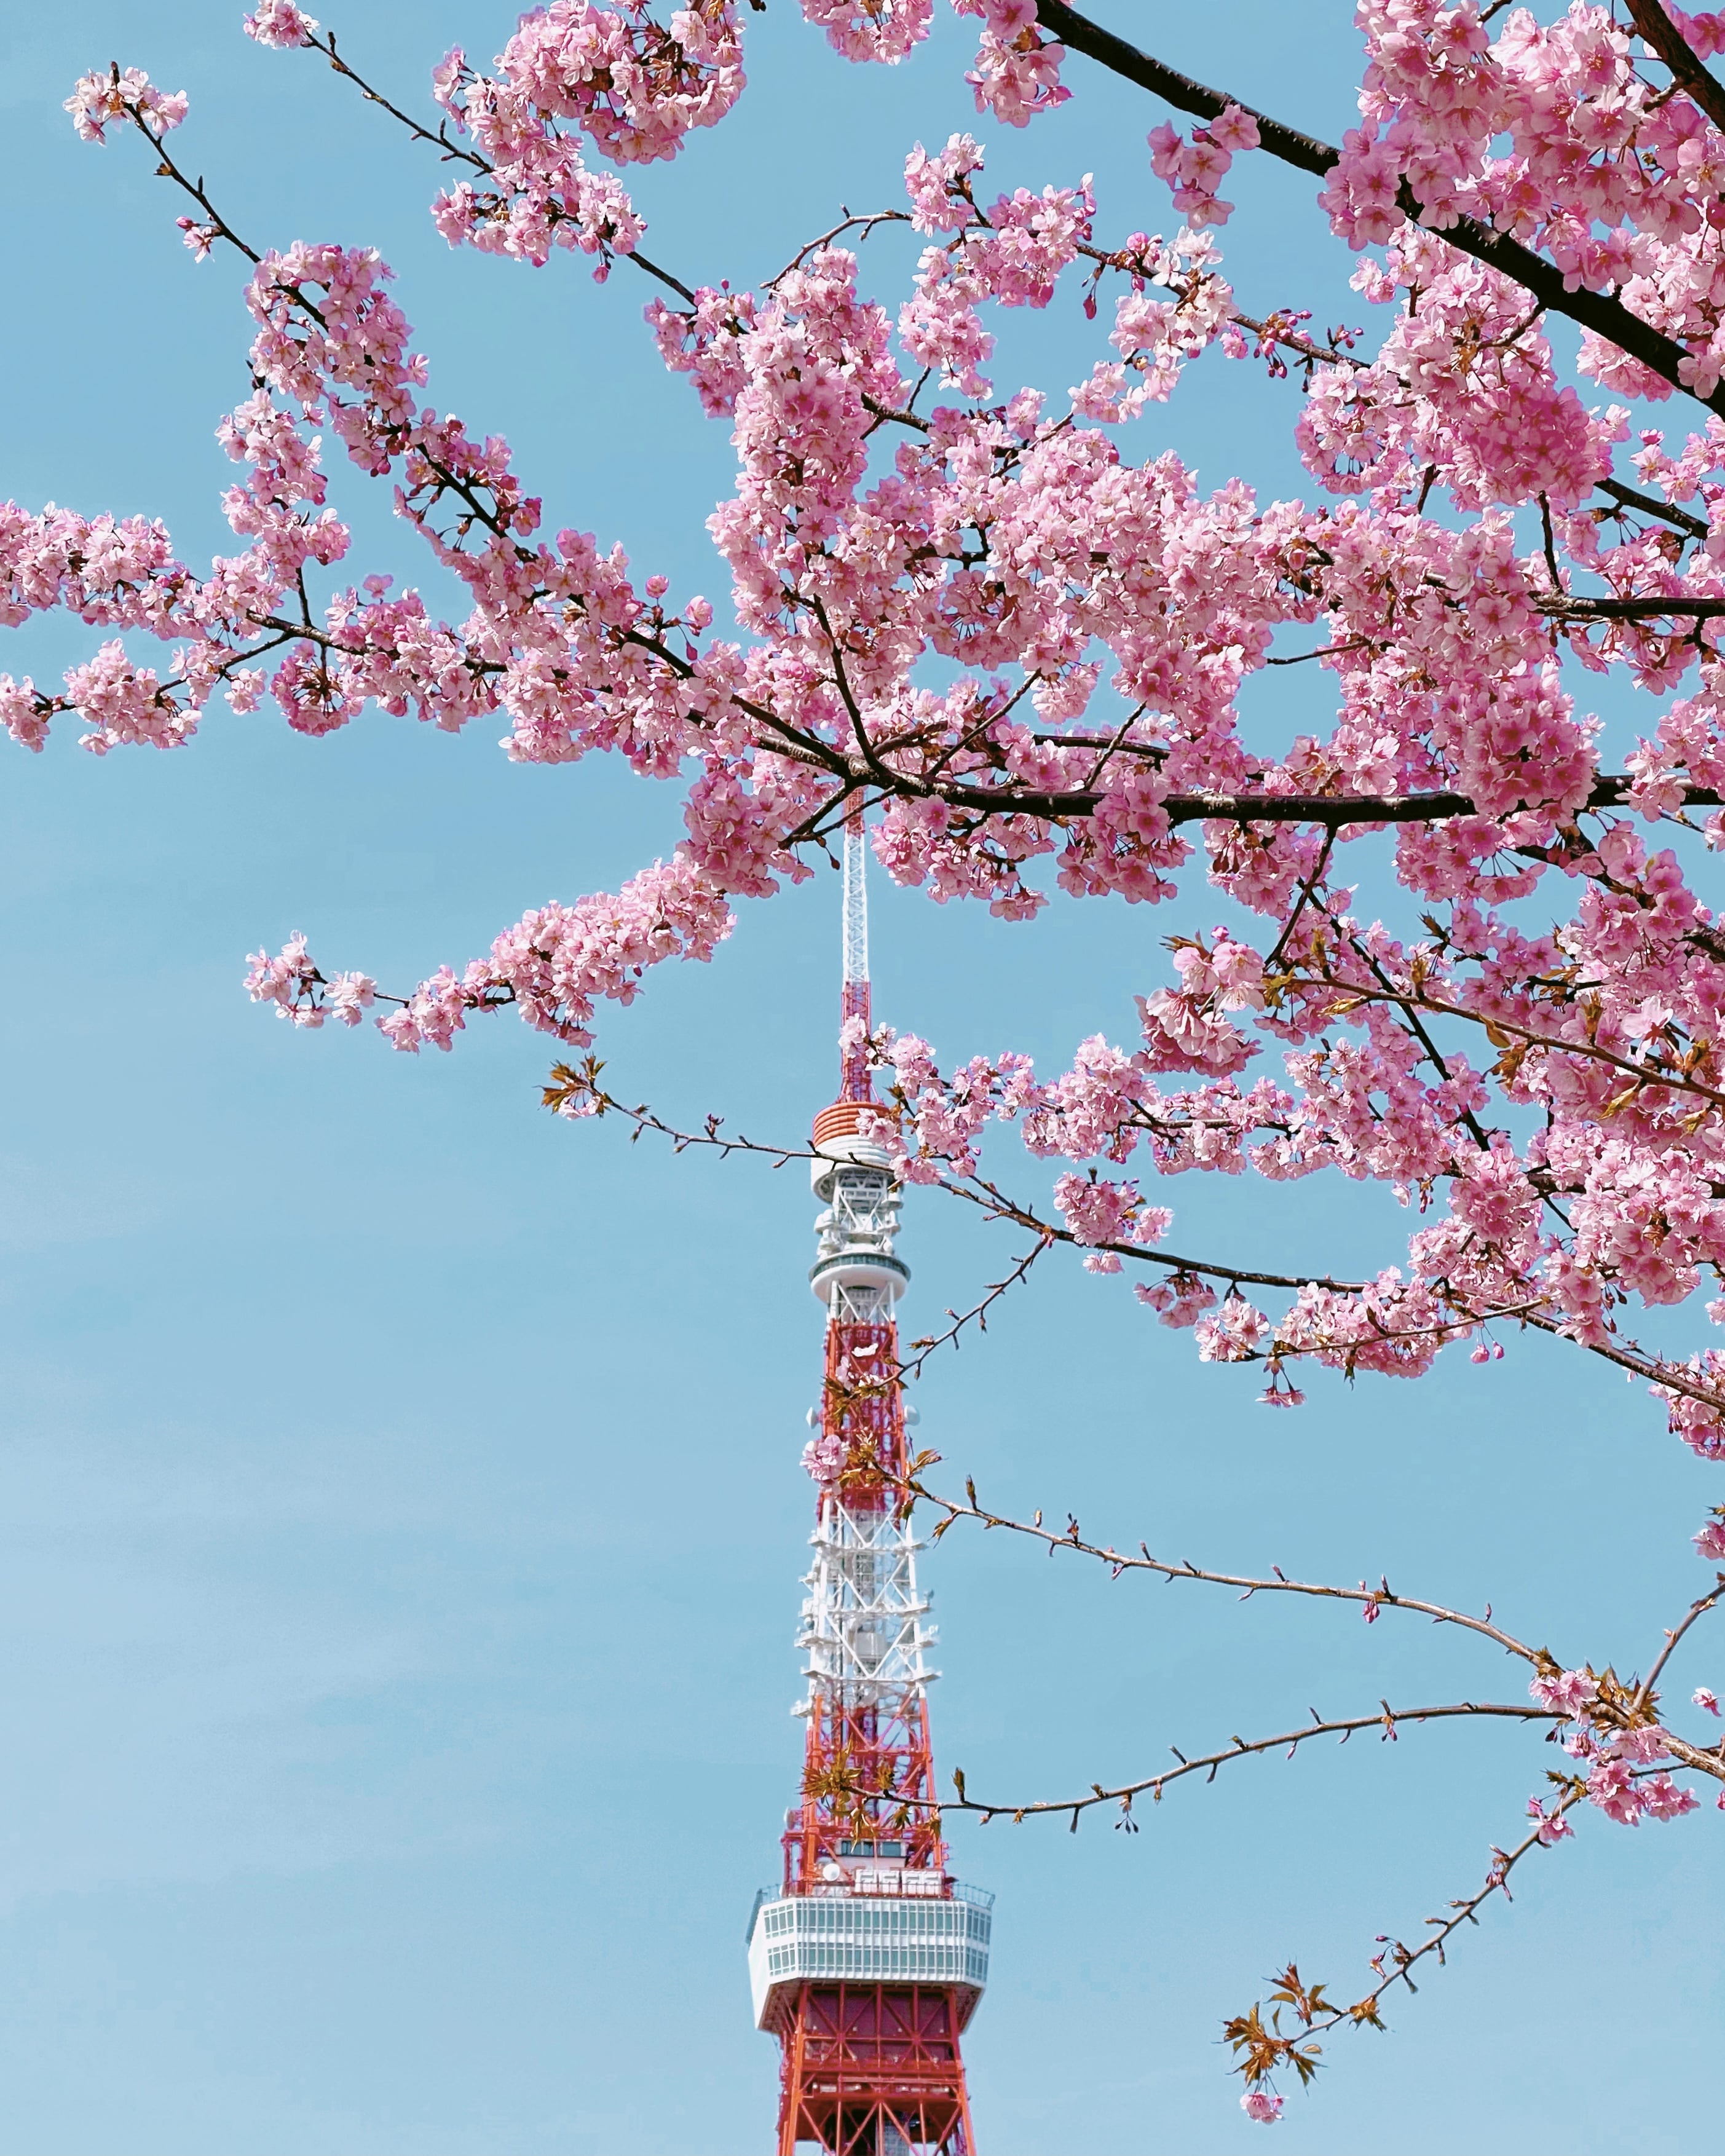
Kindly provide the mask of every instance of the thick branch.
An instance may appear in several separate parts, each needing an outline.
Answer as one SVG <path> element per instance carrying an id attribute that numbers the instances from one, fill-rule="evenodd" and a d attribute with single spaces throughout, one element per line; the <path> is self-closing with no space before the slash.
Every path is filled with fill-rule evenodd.
<path id="1" fill-rule="evenodd" d="M 1666 521 L 1698 541 L 1707 539 L 1710 527 L 1705 519 L 1609 478 L 1596 481 L 1597 489 L 1615 501 L 1620 506 Z"/>
<path id="2" fill-rule="evenodd" d="M 1461 218 L 1441 226 L 1432 221 L 1404 181 L 1398 198 L 1404 214 L 1457 249 L 1521 285 L 1547 309 L 1595 331 L 1690 397 L 1698 394 L 1681 377 L 1685 347 L 1658 331 L 1614 298 L 1582 288 L 1568 291 L 1563 273 L 1530 249 L 1473 218 Z M 1339 150 L 1173 69 L 1081 14 L 1062 0 L 1037 0 L 1040 24 L 1064 44 L 1185 111 L 1214 120 L 1230 105 L 1237 105 L 1257 121 L 1261 148 L 1283 162 L 1323 179 L 1340 160 Z M 1697 401 L 1725 415 L 1725 384 Z"/>
<path id="3" fill-rule="evenodd" d="M 1055 1227 L 978 1177 L 968 1184 L 943 1178 L 935 1187 L 981 1207 L 992 1218 L 1001 1219 L 1069 1245 L 1237 1286 L 1258 1285 L 1297 1290 L 1310 1286 L 1340 1294 L 1364 1294 L 1368 1283 L 1324 1276 L 1272 1274 L 1235 1267 L 1118 1240 L 1081 1245 L 1073 1231 Z M 1725 1413 L 1725 1392 L 1698 1382 L 1686 1368 L 1646 1353 L 1632 1343 L 1605 1339 L 1579 1339 L 1567 1321 L 1546 1313 L 1532 1302 L 1485 1309 L 1470 1306 L 1447 1287 L 1444 1289 L 1457 1332 L 1487 1324 L 1513 1322 L 1589 1353 L 1666 1389 Z M 1291 1348 L 1283 1343 L 1274 1351 L 1281 1358 L 1315 1357 L 1326 1351 L 1317 1346 Z M 1271 1349 L 1245 1351 L 1240 1358 L 1248 1362 L 1269 1361 Z M 1420 1337 L 1420 1328 L 1404 1337 Z M 1443 1328 L 1427 1327 L 1425 1335 Z"/>
<path id="4" fill-rule="evenodd" d="M 1647 47 L 1667 66 L 1676 84 L 1686 92 L 1721 131 L 1725 131 L 1725 87 L 1701 61 L 1659 0 L 1625 0 L 1629 13 Z"/>
<path id="5" fill-rule="evenodd" d="M 1273 795 L 1252 793 L 1178 793 L 1168 795 L 1162 804 L 1173 826 L 1207 820 L 1337 826 L 1364 824 L 1416 824 L 1488 815 L 1472 798 L 1459 792 L 1445 791 L 1403 795 Z M 955 783 L 935 783 L 893 773 L 889 791 L 935 798 L 985 814 L 1024 814 L 1056 821 L 1092 814 L 1104 796 L 1089 788 L 1050 793 L 1007 786 L 982 787 Z M 1625 805 L 1634 781 L 1626 774 L 1611 774 L 1598 780 L 1584 807 L 1589 811 Z M 1720 806 L 1725 797 L 1712 788 L 1689 785 L 1682 790 L 1682 806 Z M 854 776 L 875 780 L 872 769 L 853 766 Z"/>

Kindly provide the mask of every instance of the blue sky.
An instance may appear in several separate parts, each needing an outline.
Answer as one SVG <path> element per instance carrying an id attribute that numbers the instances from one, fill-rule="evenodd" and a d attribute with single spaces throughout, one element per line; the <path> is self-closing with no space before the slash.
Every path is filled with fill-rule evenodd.
<path id="1" fill-rule="evenodd" d="M 798 1768 L 793 1631 L 809 1493 L 797 1464 L 820 1353 L 806 1178 L 662 1152 L 539 1111 L 548 1045 L 506 1017 L 473 1029 L 453 1057 L 397 1058 L 374 1035 L 300 1037 L 243 998 L 244 952 L 304 927 L 321 957 L 398 983 L 476 953 L 526 906 L 611 886 L 677 839 L 677 797 L 607 766 L 518 770 L 483 727 L 457 741 L 376 715 L 321 743 L 217 711 L 186 753 L 11 756 L 0 811 L 4 1118 L 0 1128 L 0 2156 L 732 2156 L 767 2141 L 777 2055 L 750 2027 L 742 1931 Z M 244 392 L 245 322 L 232 264 L 192 264 L 140 154 L 80 146 L 58 106 L 77 73 L 116 57 L 193 96 L 183 154 L 256 245 L 325 237 L 382 248 L 443 406 L 510 438 L 548 511 L 723 602 L 701 519 L 730 487 L 729 444 L 650 352 L 640 280 L 448 254 L 424 213 L 434 176 L 313 61 L 247 44 L 237 0 L 88 1 L 8 25 L 2 102 L 13 145 L 3 492 L 164 517 L 194 562 L 225 544 L 216 418 Z M 1204 1369 L 1111 1282 L 1057 1262 L 919 1388 L 922 1435 L 1000 1507 L 1072 1508 L 1097 1532 L 1210 1561 L 1395 1584 L 1499 1613 L 1563 1654 L 1639 1661 L 1700 1579 L 1686 1539 L 1718 1491 L 1640 1393 L 1538 1343 L 1406 1387 L 1318 1378 L 1300 1416 L 1258 1409 L 1250 1373 Z M 993 1982 L 968 2046 L 987 2156 L 1147 2156 L 1251 2146 L 1215 2036 L 1286 1958 L 1352 1992 L 1378 1933 L 1414 1934 L 1514 1831 L 1544 1756 L 1490 1728 L 1257 1763 L 1171 1795 L 1141 1833 L 958 1828 L 959 1871 L 999 1892 Z M 1374 2035 L 1348 2041 L 1277 2133 L 1287 2156 L 1725 2148 L 1714 2088 L 1725 1906 L 1712 1812 L 1631 1834 L 1591 1816 Z M 1516 1673 L 1425 1629 L 1120 1582 L 958 1531 L 937 1552 L 938 1754 L 985 1793 L 1058 1794 L 1210 1743 L 1377 1702 L 1517 1694 Z M 973 128 L 1002 184 L 1096 175 L 1108 229 L 1171 222 L 1142 144 L 1162 109 L 1074 60 L 1072 105 L 1024 136 L 979 123 L 961 82 L 966 25 L 892 72 L 847 69 L 778 1 L 752 22 L 746 104 L 673 166 L 634 176 L 654 253 L 692 280 L 756 280 L 848 204 L 895 202 L 905 148 Z M 836 880 L 739 912 L 715 964 L 662 973 L 602 1036 L 619 1091 L 793 1139 L 833 1088 Z M 886 890 L 875 880 L 876 1011 L 957 1055 L 1016 1045 L 1056 1063 L 1164 975 L 1161 937 L 1212 910 L 1055 906 L 1028 929 Z M 1173 60 L 1333 140 L 1349 121 L 1353 40 L 1344 6 L 1228 0 L 1187 12 L 1096 3 Z M 1404 1224 L 1381 1194 L 1318 1183 L 1174 1188 L 1183 1241 L 1336 1270 L 1385 1260 Z M 1296 392 L 1214 358 L 1129 437 L 1276 495 L 1310 491 L 1290 446 Z M 1244 161 L 1226 248 L 1244 305 L 1362 319 L 1303 181 Z M 352 59 L 413 95 L 450 42 L 487 57 L 514 21 L 504 8 L 362 0 L 335 20 Z M 1019 1245 L 931 1197 L 912 1197 L 903 1238 L 917 1328 L 997 1276 Z M 1063 389 L 1092 357 L 1075 305 L 1016 324 L 998 372 Z M 344 467 L 357 565 L 426 583 L 424 559 Z M 58 621 L 8 636 L 0 666 L 50 679 L 95 639 Z M 1291 731 L 1313 685 L 1281 676 L 1261 722 Z M 891 296 L 909 258 L 883 244 L 868 274 Z M 1698 1649 L 1684 1686 L 1725 1671 Z"/>

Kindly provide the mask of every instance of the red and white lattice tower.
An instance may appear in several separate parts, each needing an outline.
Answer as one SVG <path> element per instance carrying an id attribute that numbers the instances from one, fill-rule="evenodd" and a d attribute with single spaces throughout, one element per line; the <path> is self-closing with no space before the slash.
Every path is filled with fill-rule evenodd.
<path id="1" fill-rule="evenodd" d="M 812 1287 L 826 1308 L 825 1383 L 805 1461 L 819 1491 L 798 1647 L 808 1654 L 804 1799 L 787 1817 L 782 1890 L 760 1895 L 749 1930 L 749 1964 L 756 2020 L 783 2046 L 778 2156 L 811 2148 L 839 2156 L 976 2156 L 959 2041 L 986 1983 L 993 1897 L 951 1878 L 937 1816 L 920 1809 L 936 1795 L 927 1707 L 928 1599 L 918 1591 L 913 1528 L 897 1515 L 894 1481 L 909 1463 L 894 1311 L 910 1276 L 892 1250 L 901 1200 L 884 1149 L 862 1135 L 873 1095 L 863 1036 L 870 1018 L 863 829 L 854 819 L 844 840 L 844 1014 L 847 1020 L 839 1100 L 814 1120 L 813 1189 L 823 1204 Z"/>

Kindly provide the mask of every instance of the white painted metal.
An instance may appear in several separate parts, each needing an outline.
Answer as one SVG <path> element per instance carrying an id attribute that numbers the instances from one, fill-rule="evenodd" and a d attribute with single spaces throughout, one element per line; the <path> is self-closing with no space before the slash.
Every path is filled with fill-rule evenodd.
<path id="1" fill-rule="evenodd" d="M 811 1163 L 811 1188 L 816 1198 L 824 1203 L 831 1199 L 837 1168 L 848 1163 L 886 1173 L 888 1169 L 888 1156 L 884 1147 L 875 1140 L 855 1135 L 836 1135 L 824 1140 Z"/>
<path id="2" fill-rule="evenodd" d="M 884 1167 L 852 1158 L 834 1163 L 817 1183 L 818 1194 L 829 1201 L 817 1219 L 818 1255 L 809 1278 L 816 1298 L 830 1304 L 837 1290 L 850 1291 L 853 1299 L 845 1310 L 833 1312 L 837 1323 L 881 1322 L 909 1281 L 909 1269 L 892 1251 L 902 1201 L 898 1187 Z M 853 1315 L 858 1291 L 875 1291 L 868 1317 Z M 884 1299 L 884 1307 L 876 1317 L 875 1306 Z"/>
<path id="3" fill-rule="evenodd" d="M 771 1992 L 778 1985 L 801 1981 L 911 1982 L 958 1985 L 980 1994 L 987 1982 L 993 1897 L 973 1889 L 954 1887 L 951 1899 L 856 1895 L 842 1887 L 828 1893 L 762 1899 L 757 1907 L 749 1941 L 750 1978 L 756 2025 L 765 2025 Z"/>
<path id="4" fill-rule="evenodd" d="M 809 1589 L 796 1645 L 806 1656 L 810 1702 L 819 1694 L 848 1705 L 870 1705 L 890 1712 L 904 1706 L 939 1674 L 927 1668 L 924 1653 L 937 1640 L 936 1628 L 924 1622 L 931 1604 L 917 1586 L 915 1552 L 922 1548 L 909 1522 L 898 1521 L 890 1511 L 850 1511 L 830 1491 L 823 1499 L 819 1522 L 811 1539 L 816 1559 L 803 1584 Z"/>
<path id="5" fill-rule="evenodd" d="M 867 907 L 865 872 L 865 840 L 860 814 L 846 822 L 844 833 L 843 855 L 842 978 L 846 987 L 869 980 Z"/>

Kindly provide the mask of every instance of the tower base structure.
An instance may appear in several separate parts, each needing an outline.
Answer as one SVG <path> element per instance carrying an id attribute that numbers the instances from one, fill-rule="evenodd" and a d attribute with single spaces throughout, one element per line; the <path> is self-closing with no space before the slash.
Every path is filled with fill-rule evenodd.
<path id="1" fill-rule="evenodd" d="M 798 1985 L 784 2003 L 778 2156 L 818 2150 L 824 2156 L 975 2156 L 958 2038 L 978 1994 L 956 1986 L 841 1984 Z"/>
<path id="2" fill-rule="evenodd" d="M 749 1964 L 757 2025 L 778 2037 L 783 2049 L 778 2156 L 976 2156 L 959 2042 L 987 1982 L 993 1897 L 932 1871 L 855 1866 L 840 1860 L 839 1879 L 799 1881 L 804 1891 L 758 1899 L 750 1929 Z"/>

